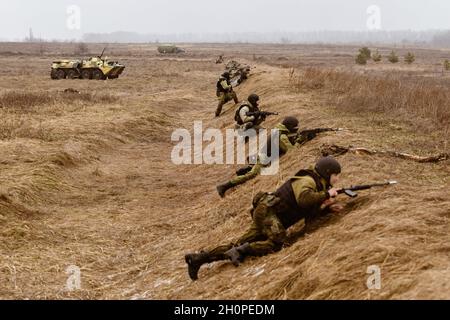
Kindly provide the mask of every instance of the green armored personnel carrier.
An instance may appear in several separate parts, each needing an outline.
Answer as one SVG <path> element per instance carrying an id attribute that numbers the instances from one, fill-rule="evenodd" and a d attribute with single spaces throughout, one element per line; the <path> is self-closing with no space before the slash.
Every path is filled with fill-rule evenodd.
<path id="1" fill-rule="evenodd" d="M 101 80 L 118 78 L 123 71 L 125 66 L 115 61 L 110 60 L 106 57 L 102 58 L 104 51 L 102 53 L 99 57 L 92 57 L 86 60 L 65 60 L 53 61 L 51 69 L 51 79 L 74 79 L 78 78 L 83 79 L 92 79 Z"/>
<path id="2" fill-rule="evenodd" d="M 163 45 L 159 45 L 157 49 L 159 53 L 164 54 L 172 54 L 185 53 L 185 50 L 174 45 L 170 44 L 167 44 Z"/>

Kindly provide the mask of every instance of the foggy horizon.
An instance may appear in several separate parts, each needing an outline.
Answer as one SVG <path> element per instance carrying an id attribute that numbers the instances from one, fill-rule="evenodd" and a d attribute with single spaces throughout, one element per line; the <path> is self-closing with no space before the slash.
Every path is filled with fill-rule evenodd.
<path id="1" fill-rule="evenodd" d="M 367 33 L 375 34 L 402 32 L 414 32 L 423 33 L 450 30 L 448 15 L 450 11 L 450 3 L 443 0 L 430 0 L 425 3 L 419 0 L 411 1 L 389 0 L 369 1 L 348 0 L 345 6 L 333 0 L 303 1 L 287 0 L 275 0 L 247 1 L 229 0 L 225 6 L 205 0 L 195 0 L 189 3 L 181 0 L 155 0 L 145 3 L 138 0 L 130 0 L 125 3 L 118 0 L 103 1 L 73 0 L 49 0 L 44 3 L 27 0 L 0 0 L 4 19 L 0 20 L 0 41 L 21 41 L 30 36 L 30 28 L 35 39 L 54 40 L 83 40 L 86 35 L 93 34 L 132 33 L 138 35 L 169 36 L 173 37 L 191 35 L 194 39 L 204 37 L 208 39 L 216 35 L 255 35 L 260 38 L 272 34 L 304 34 L 320 32 Z"/>

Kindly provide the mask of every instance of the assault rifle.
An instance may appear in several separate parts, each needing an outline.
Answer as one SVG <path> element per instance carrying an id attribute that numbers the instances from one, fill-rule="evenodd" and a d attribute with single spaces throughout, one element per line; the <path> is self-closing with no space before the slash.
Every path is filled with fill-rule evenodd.
<path id="1" fill-rule="evenodd" d="M 320 133 L 333 131 L 335 132 L 339 131 L 343 131 L 343 129 L 341 128 L 316 128 L 314 129 L 306 129 L 298 132 L 297 135 L 302 136 L 306 136 L 308 137 L 312 135 L 316 136 L 316 135 Z"/>
<path id="2" fill-rule="evenodd" d="M 264 119 L 268 116 L 276 115 L 280 114 L 276 112 L 260 111 L 257 111 L 253 112 L 247 112 L 246 115 L 249 116 L 255 116 L 255 118 L 259 118 L 260 117 Z"/>
<path id="3" fill-rule="evenodd" d="M 340 194 L 345 194 L 350 197 L 355 198 L 353 197 L 357 197 L 357 193 L 355 191 L 371 189 L 373 187 L 379 187 L 393 185 L 399 183 L 396 181 L 386 181 L 388 182 L 364 185 L 360 185 L 352 186 L 348 188 L 343 188 L 338 190 L 337 193 Z"/>
<path id="4" fill-rule="evenodd" d="M 342 131 L 345 129 L 341 128 L 317 128 L 313 129 L 306 129 L 298 132 L 289 137 L 293 137 L 293 140 L 301 144 L 311 140 L 315 138 L 319 133 L 334 131 L 335 132 Z"/>

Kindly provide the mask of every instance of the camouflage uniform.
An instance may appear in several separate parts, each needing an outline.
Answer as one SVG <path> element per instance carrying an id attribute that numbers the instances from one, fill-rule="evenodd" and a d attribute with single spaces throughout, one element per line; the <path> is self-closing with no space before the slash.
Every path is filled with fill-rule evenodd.
<path id="1" fill-rule="evenodd" d="M 289 137 L 289 131 L 283 124 L 279 123 L 273 128 L 279 130 L 279 151 L 280 155 L 286 154 L 289 150 L 293 148 L 296 142 L 294 141 L 293 137 Z M 234 186 L 236 186 L 244 183 L 258 176 L 260 173 L 263 166 L 259 160 L 253 165 L 251 170 L 243 175 L 239 175 L 229 181 Z M 271 153 L 271 150 L 268 150 L 268 153 Z M 268 143 L 269 143 L 270 138 L 269 136 Z"/>
<path id="2" fill-rule="evenodd" d="M 258 130 L 260 129 L 260 124 L 266 119 L 260 116 L 258 117 L 254 115 L 249 116 L 248 114 L 249 112 L 253 113 L 261 111 L 257 106 L 253 106 L 249 101 L 243 101 L 237 109 L 235 113 L 236 129 L 240 129 L 244 131 L 248 130 L 251 128 Z"/>
<path id="3" fill-rule="evenodd" d="M 298 222 L 314 217 L 320 212 L 322 203 L 330 197 L 326 189 L 330 187 L 325 179 L 318 174 L 314 169 L 300 170 L 296 175 L 286 182 L 274 193 L 258 193 L 253 200 L 252 219 L 252 226 L 239 238 L 230 244 L 222 245 L 202 253 L 194 257 L 195 254 L 186 255 L 186 261 L 189 266 L 189 274 L 194 281 L 197 277 L 197 272 L 202 264 L 220 260 L 230 259 L 235 263 L 232 253 L 237 253 L 237 258 L 240 262 L 247 256 L 260 256 L 275 252 L 281 249 L 286 239 L 286 230 Z"/>
<path id="4" fill-rule="evenodd" d="M 209 254 L 219 260 L 228 259 L 225 255 L 226 252 L 234 247 L 249 243 L 249 255 L 264 255 L 272 251 L 280 250 L 286 236 L 286 230 L 278 218 L 274 207 L 279 201 L 278 197 L 266 193 L 261 195 L 259 200 L 255 201 L 256 207 L 252 211 L 252 223 L 249 229 L 239 238 L 230 244 L 219 246 L 209 251 Z"/>
<path id="5" fill-rule="evenodd" d="M 233 89 L 231 85 L 230 80 L 222 76 L 221 76 L 217 84 L 217 95 L 219 102 L 215 113 L 217 117 L 218 116 L 219 116 L 222 110 L 223 105 L 232 100 L 237 104 L 239 102 L 236 94 Z"/>

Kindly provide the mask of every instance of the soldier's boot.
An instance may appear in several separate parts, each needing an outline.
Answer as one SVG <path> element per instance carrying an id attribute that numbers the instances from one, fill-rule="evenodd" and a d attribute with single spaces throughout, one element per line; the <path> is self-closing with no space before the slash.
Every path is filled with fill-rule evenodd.
<path id="1" fill-rule="evenodd" d="M 223 254 L 227 257 L 228 257 L 235 266 L 239 266 L 240 262 L 242 262 L 247 254 L 249 253 L 250 245 L 248 242 L 237 247 L 234 247 Z"/>
<path id="2" fill-rule="evenodd" d="M 225 183 L 217 186 L 216 188 L 218 193 L 221 198 L 224 198 L 225 196 L 225 192 L 229 189 L 235 186 L 234 185 L 234 184 L 229 181 Z"/>
<path id="3" fill-rule="evenodd" d="M 188 265 L 188 273 L 190 277 L 194 281 L 198 279 L 198 272 L 201 266 L 206 263 L 211 262 L 211 260 L 209 254 L 205 252 L 199 252 L 201 253 L 197 253 L 187 254 L 185 256 L 185 260 Z"/>
<path id="4" fill-rule="evenodd" d="M 238 176 L 242 176 L 246 174 L 252 170 L 253 166 L 254 165 L 247 165 L 247 166 L 239 168 L 240 169 L 236 170 L 236 175 Z"/>
<path id="5" fill-rule="evenodd" d="M 223 106 L 224 104 L 223 102 L 219 102 L 216 110 L 215 115 L 217 117 L 219 117 L 222 111 Z"/>

